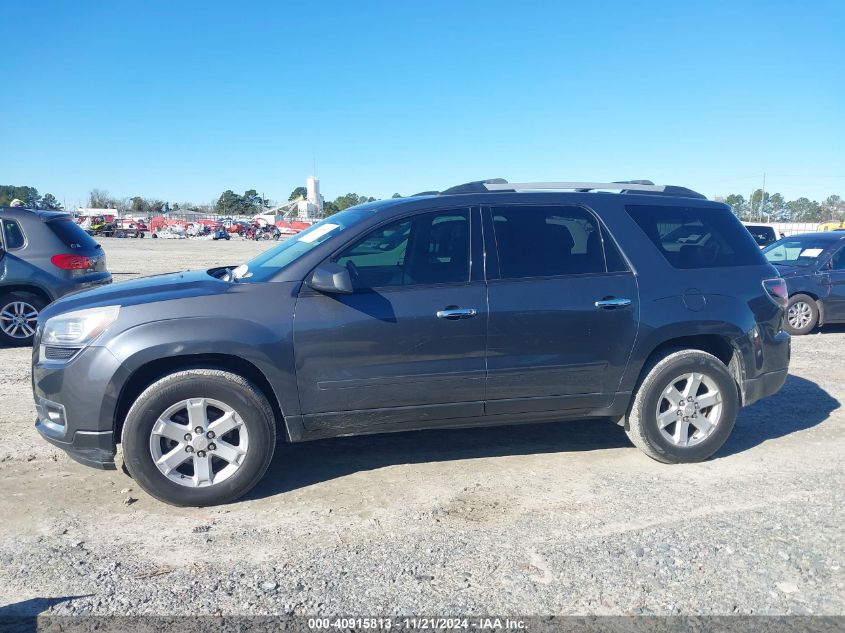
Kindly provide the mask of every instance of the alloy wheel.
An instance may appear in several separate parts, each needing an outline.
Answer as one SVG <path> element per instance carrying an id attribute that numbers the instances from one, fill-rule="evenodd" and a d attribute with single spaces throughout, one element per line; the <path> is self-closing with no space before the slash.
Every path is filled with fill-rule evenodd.
<path id="1" fill-rule="evenodd" d="M 164 411 L 154 423 L 150 438 L 150 452 L 157 469 L 170 480 L 187 487 L 204 487 L 217 484 L 229 478 L 239 470 L 245 460 L 249 447 L 248 431 L 241 416 L 231 407 L 217 400 L 204 398 L 193 398 L 178 402 Z"/>
<path id="2" fill-rule="evenodd" d="M 797 301 L 789 307 L 787 315 L 788 322 L 794 329 L 799 330 L 806 328 L 812 322 L 812 309 L 810 305 L 803 301 Z"/>
<path id="3" fill-rule="evenodd" d="M 721 420 L 722 414 L 722 396 L 714 380 L 706 374 L 698 372 L 682 374 L 671 380 L 663 390 L 658 401 L 656 415 L 659 430 L 663 438 L 677 446 L 688 447 L 698 444 L 711 435 Z"/>
<path id="4" fill-rule="evenodd" d="M 16 339 L 27 339 L 34 335 L 36 328 L 38 314 L 38 310 L 30 304 L 24 301 L 13 301 L 0 309 L 0 328 L 7 335 Z"/>

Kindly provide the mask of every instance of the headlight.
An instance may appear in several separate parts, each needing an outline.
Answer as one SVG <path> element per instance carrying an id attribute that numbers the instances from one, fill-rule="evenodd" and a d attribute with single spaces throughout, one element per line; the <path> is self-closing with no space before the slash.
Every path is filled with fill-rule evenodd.
<path id="1" fill-rule="evenodd" d="M 91 343 L 111 325 L 118 318 L 120 306 L 106 306 L 69 312 L 50 318 L 45 322 L 41 343 L 46 346 L 75 347 L 82 347 Z"/>

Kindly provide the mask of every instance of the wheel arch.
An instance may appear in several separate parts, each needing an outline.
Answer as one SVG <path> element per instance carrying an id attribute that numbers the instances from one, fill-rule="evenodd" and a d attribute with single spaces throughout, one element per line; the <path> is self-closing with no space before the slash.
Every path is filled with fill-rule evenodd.
<path id="1" fill-rule="evenodd" d="M 683 350 L 696 350 L 708 353 L 720 360 L 728 369 L 734 379 L 740 400 L 740 406 L 742 406 L 743 394 L 742 386 L 745 375 L 745 365 L 741 349 L 736 343 L 736 339 L 726 334 L 709 333 L 705 334 L 680 334 L 666 338 L 652 344 L 650 350 L 638 370 L 632 393 L 635 394 L 651 369 L 663 358 L 673 352 Z M 624 425 L 625 415 L 617 422 Z"/>
<path id="2" fill-rule="evenodd" d="M 0 296 L 4 295 L 11 292 L 26 292 L 35 294 L 46 300 L 48 304 L 55 300 L 53 296 L 44 288 L 39 285 L 31 283 L 13 283 L 0 286 Z"/>
<path id="3" fill-rule="evenodd" d="M 165 357 L 152 360 L 142 365 L 133 371 L 123 385 L 115 409 L 113 424 L 115 443 L 120 443 L 123 426 L 128 412 L 134 402 L 147 387 L 167 375 L 180 371 L 192 369 L 216 369 L 240 375 L 255 385 L 267 399 L 273 411 L 277 429 L 282 431 L 286 439 L 290 442 L 290 433 L 277 396 L 268 379 L 260 369 L 248 360 L 231 354 L 203 353 Z"/>

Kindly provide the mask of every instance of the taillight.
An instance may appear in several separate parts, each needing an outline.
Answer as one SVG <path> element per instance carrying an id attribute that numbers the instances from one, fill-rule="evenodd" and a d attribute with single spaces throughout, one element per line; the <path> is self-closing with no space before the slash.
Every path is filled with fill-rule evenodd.
<path id="1" fill-rule="evenodd" d="M 51 263 L 60 269 L 69 270 L 85 270 L 93 268 L 93 263 L 91 258 L 85 256 L 65 254 L 61 254 L 55 255 L 51 258 Z"/>
<path id="2" fill-rule="evenodd" d="M 787 285 L 786 281 L 781 278 L 776 278 L 774 279 L 764 280 L 762 283 L 767 295 L 778 305 L 783 308 L 787 307 L 789 299 Z"/>

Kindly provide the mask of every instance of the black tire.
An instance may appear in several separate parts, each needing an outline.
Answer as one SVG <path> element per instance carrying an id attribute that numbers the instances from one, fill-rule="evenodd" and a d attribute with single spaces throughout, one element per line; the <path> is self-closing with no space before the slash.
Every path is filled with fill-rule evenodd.
<path id="1" fill-rule="evenodd" d="M 0 343 L 7 346 L 31 346 L 34 338 L 35 320 L 37 316 L 49 302 L 40 295 L 34 293 L 22 291 L 15 291 L 0 295 Z M 18 316 L 16 307 L 22 304 L 35 310 L 34 318 L 27 318 L 33 313 L 27 308 L 21 316 L 26 316 L 27 327 L 32 329 L 33 333 L 27 336 L 21 336 L 25 333 L 19 324 L 16 328 L 8 317 L 12 315 Z"/>
<path id="2" fill-rule="evenodd" d="M 705 460 L 718 450 L 728 438 L 734 426 L 739 407 L 739 396 L 736 382 L 726 366 L 717 358 L 710 354 L 699 350 L 682 350 L 669 353 L 651 365 L 639 386 L 628 412 L 625 429 L 630 440 L 648 456 L 663 463 L 691 463 Z M 703 374 L 715 385 L 721 396 L 721 414 L 712 431 L 697 443 L 685 446 L 677 445 L 665 437 L 661 431 L 658 420 L 658 409 L 663 399 L 663 393 L 675 379 L 689 373 Z M 696 434 L 700 432 L 690 417 L 690 423 Z M 701 409 L 698 413 L 702 414 L 706 410 L 712 413 L 713 409 Z M 687 421 L 682 412 L 680 417 Z"/>
<path id="3" fill-rule="evenodd" d="M 790 335 L 806 335 L 815 329 L 818 323 L 819 317 L 819 310 L 817 302 L 810 296 L 803 294 L 797 294 L 790 297 L 786 312 L 786 317 L 784 320 L 784 328 Z"/>
<path id="4" fill-rule="evenodd" d="M 171 374 L 152 384 L 134 402 L 127 415 L 122 434 L 124 462 L 133 479 L 150 495 L 163 502 L 178 506 L 207 506 L 227 503 L 242 496 L 255 486 L 265 473 L 272 459 L 276 438 L 276 426 L 272 408 L 263 394 L 242 376 L 215 369 L 192 369 Z M 242 419 L 249 436 L 248 450 L 241 464 L 232 475 L 220 482 L 202 487 L 188 487 L 172 481 L 155 465 L 150 449 L 150 440 L 154 425 L 163 412 L 180 401 L 194 398 L 212 398 L 232 408 Z"/>

